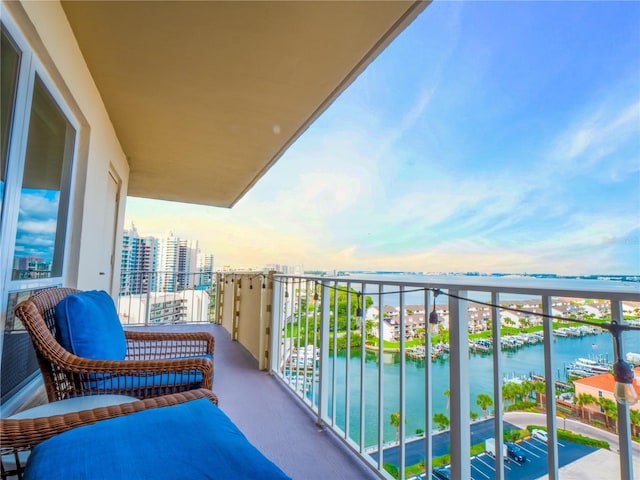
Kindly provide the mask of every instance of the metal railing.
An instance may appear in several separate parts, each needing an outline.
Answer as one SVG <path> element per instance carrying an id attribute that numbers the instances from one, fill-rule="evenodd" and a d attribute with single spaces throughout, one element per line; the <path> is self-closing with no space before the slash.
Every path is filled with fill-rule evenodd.
<path id="1" fill-rule="evenodd" d="M 539 398 L 546 414 L 548 479 L 559 479 L 558 431 L 556 423 L 556 385 L 562 375 L 558 356 L 567 357 L 562 337 L 572 331 L 600 335 L 592 347 L 612 345 L 608 332 L 599 329 L 581 330 L 567 322 L 558 322 L 556 317 L 624 322 L 623 302 L 640 302 L 640 289 L 634 285 L 613 282 L 590 289 L 590 282 L 572 284 L 534 280 L 527 283 L 484 278 L 410 282 L 373 278 L 275 275 L 274 282 L 270 368 L 317 416 L 318 423 L 330 428 L 350 449 L 383 478 L 392 478 L 387 463 L 395 463 L 401 478 L 405 478 L 408 448 L 414 441 L 421 442 L 423 469 L 431 479 L 436 436 L 432 435 L 436 410 L 434 398 L 434 380 L 440 392 L 448 380 L 448 411 L 450 419 L 450 474 L 453 479 L 471 479 L 471 406 L 470 389 L 482 358 L 490 370 L 490 389 L 494 406 L 492 434 L 498 446 L 504 441 L 503 390 L 511 365 L 504 355 L 510 344 L 505 342 L 505 326 L 515 323 L 509 336 L 543 342 L 536 350 L 541 362 L 531 374 L 543 379 L 544 387 Z M 633 479 L 631 424 L 628 405 L 616 404 L 621 479 Z M 476 345 L 469 335 L 483 325 L 487 328 L 493 354 L 481 358 L 469 353 Z M 505 456 L 499 447 L 495 453 L 495 479 L 505 479 Z M 391 332 L 415 332 L 419 338 L 411 339 L 404 334 L 391 338 Z M 507 317 L 503 308 L 508 305 L 523 314 Z M 625 332 L 633 336 L 630 345 L 640 345 L 640 332 Z M 431 310 L 437 311 L 441 327 L 429 321 Z M 407 329 L 408 315 L 422 323 Z M 408 424 L 416 425 L 415 417 L 419 426 L 415 435 L 409 435 Z M 444 344 L 448 335 L 448 369 Z M 441 343 L 433 343 L 437 334 Z"/>
<path id="2" fill-rule="evenodd" d="M 122 325 L 157 325 L 187 323 L 209 323 L 214 321 L 215 313 L 214 309 L 215 297 L 215 274 L 209 272 L 179 273 L 168 271 L 123 271 L 121 275 L 120 290 L 117 301 L 117 309 Z"/>

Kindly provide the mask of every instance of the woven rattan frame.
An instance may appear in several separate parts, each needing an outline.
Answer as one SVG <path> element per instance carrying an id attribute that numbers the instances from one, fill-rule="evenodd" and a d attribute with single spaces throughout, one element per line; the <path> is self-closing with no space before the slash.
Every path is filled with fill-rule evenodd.
<path id="1" fill-rule="evenodd" d="M 204 389 L 198 389 L 180 393 L 111 406 L 103 407 L 47 417 L 20 419 L 0 419 L 0 452 L 2 456 L 9 455 L 14 459 L 15 467 L 5 468 L 5 464 L 0 461 L 0 478 L 5 479 L 12 477 L 22 478 L 24 466 L 20 453 L 31 450 L 33 446 L 53 436 L 79 426 L 92 424 L 102 420 L 127 415 L 148 409 L 174 405 L 196 399 L 207 398 L 215 404 L 218 404 L 217 397 L 211 391 Z"/>
<path id="2" fill-rule="evenodd" d="M 66 296 L 80 291 L 68 288 L 49 288 L 40 291 L 16 306 L 15 312 L 29 333 L 36 352 L 49 401 L 55 401 L 77 396 L 99 394 L 114 394 L 127 395 L 143 399 L 201 388 L 211 390 L 213 378 L 213 360 L 201 356 L 207 355 L 213 358 L 214 337 L 207 332 L 177 333 L 136 332 L 126 331 L 127 351 L 125 360 L 120 361 L 87 359 L 75 356 L 63 348 L 55 339 L 54 307 Z M 123 376 L 127 376 L 127 382 L 123 381 Z"/>

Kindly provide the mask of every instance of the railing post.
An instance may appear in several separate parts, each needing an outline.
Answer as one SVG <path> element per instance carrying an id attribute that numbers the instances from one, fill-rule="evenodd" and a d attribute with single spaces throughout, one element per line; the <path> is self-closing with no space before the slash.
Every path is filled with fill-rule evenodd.
<path id="1" fill-rule="evenodd" d="M 424 301 L 425 309 L 424 313 L 425 323 L 425 371 L 424 375 L 425 391 L 425 431 L 424 435 L 425 441 L 425 476 L 429 479 L 433 468 L 432 443 L 433 438 L 432 433 L 433 428 L 432 421 L 433 412 L 432 391 L 432 364 L 431 357 L 432 353 L 431 336 L 431 327 L 429 323 L 429 308 L 431 297 L 430 290 L 425 289 L 425 296 Z"/>
<path id="2" fill-rule="evenodd" d="M 406 455 L 406 364 L 406 350 L 405 346 L 406 332 L 406 325 L 404 289 L 404 285 L 401 284 L 399 298 L 400 320 L 400 357 L 399 374 L 400 378 L 399 411 L 400 416 L 399 425 L 399 465 L 400 479 L 405 479 Z"/>
<path id="3" fill-rule="evenodd" d="M 379 470 L 383 470 L 383 457 L 384 431 L 383 427 L 384 423 L 384 361 L 381 360 L 384 358 L 384 330 L 383 295 L 383 286 L 379 283 L 377 292 L 378 308 L 379 312 L 378 317 L 378 358 L 380 359 L 378 362 L 378 435 L 377 443 L 378 453 L 378 459 L 377 466 Z"/>
<path id="4" fill-rule="evenodd" d="M 328 421 L 328 380 L 329 358 L 329 325 L 330 317 L 329 313 L 330 309 L 330 286 L 325 282 L 321 282 L 321 314 L 320 337 L 320 361 L 319 374 L 318 397 L 318 414 L 317 423 L 321 424 Z"/>
<path id="5" fill-rule="evenodd" d="M 616 403 L 617 407 L 617 427 L 619 440 L 620 470 L 620 476 L 621 480 L 633 480 L 633 475 L 632 448 L 630 425 L 630 419 L 629 406 L 625 404 Z M 611 309 L 612 321 L 616 321 L 620 325 L 623 321 L 623 313 L 621 301 L 611 301 Z M 613 353 L 614 361 L 619 358 L 624 360 L 623 341 L 621 336 L 619 343 L 620 351 L 616 351 L 618 347 L 618 342 L 613 341 Z"/>
<path id="6" fill-rule="evenodd" d="M 451 477 L 457 479 L 471 479 L 470 446 L 470 410 L 469 387 L 469 350 L 467 301 L 456 298 L 449 297 L 450 359 L 450 393 L 451 427 L 450 431 L 451 437 Z M 467 292 L 463 291 L 450 290 L 451 294 L 461 298 L 466 298 Z"/>
<path id="7" fill-rule="evenodd" d="M 547 429 L 548 439 L 547 443 L 548 457 L 547 461 L 548 465 L 548 475 L 549 480 L 558 480 L 558 451 L 556 421 L 556 409 L 555 386 L 556 380 L 554 367 L 552 346 L 553 326 L 551 315 L 552 315 L 552 298 L 546 295 L 542 299 L 543 326 L 544 340 L 545 377 L 546 385 L 545 398 L 547 418 Z"/>
<path id="8" fill-rule="evenodd" d="M 494 431 L 495 445 L 501 446 L 504 442 L 503 429 L 503 401 L 502 392 L 503 376 L 501 352 L 501 323 L 499 303 L 499 293 L 493 292 L 491 298 L 491 302 L 494 306 L 491 311 L 493 354 L 493 365 L 494 409 L 495 413 L 494 420 Z M 504 449 L 499 447 L 495 449 L 496 465 L 495 463 L 496 480 L 502 480 L 505 478 L 504 469 Z"/>
<path id="9" fill-rule="evenodd" d="M 365 293 L 366 289 L 366 285 L 363 281 L 361 287 L 360 304 L 356 307 L 360 309 L 359 314 L 361 341 L 360 354 L 361 352 L 360 361 L 360 434 L 359 449 L 360 453 L 364 453 L 365 443 L 365 407 L 366 403 L 365 398 L 365 386 L 366 342 L 366 324 L 365 320 L 366 316 L 366 298 Z"/>
<path id="10" fill-rule="evenodd" d="M 271 373 L 279 373 L 283 355 L 281 347 L 282 341 L 282 326 L 281 322 L 282 314 L 282 305 L 281 301 L 282 293 L 282 287 L 281 282 L 274 277 L 271 277 L 270 280 L 273 284 L 272 293 L 272 305 L 270 331 L 271 348 L 270 355 L 270 367 Z"/>
<path id="11" fill-rule="evenodd" d="M 145 326 L 148 326 L 151 312 L 150 295 L 150 289 L 147 289 L 146 296 L 146 307 L 145 322 Z"/>

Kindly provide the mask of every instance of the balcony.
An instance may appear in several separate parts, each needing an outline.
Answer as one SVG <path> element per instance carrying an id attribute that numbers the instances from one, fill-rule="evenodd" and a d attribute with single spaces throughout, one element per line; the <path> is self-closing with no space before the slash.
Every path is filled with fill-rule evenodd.
<path id="1" fill-rule="evenodd" d="M 490 281 L 425 283 L 348 277 L 319 277 L 250 272 L 217 273 L 212 321 L 196 322 L 194 317 L 179 325 L 143 322 L 125 328 L 164 331 L 206 330 L 216 337 L 214 390 L 220 396 L 220 406 L 254 444 L 293 478 L 393 478 L 388 471 L 409 472 L 399 478 L 432 478 L 419 473 L 440 467 L 444 440 L 450 453 L 445 470 L 456 478 L 519 478 L 560 478 L 572 474 L 587 479 L 595 461 L 599 471 L 613 472 L 611 478 L 631 479 L 639 470 L 640 444 L 631 437 L 638 429 L 627 406 L 617 405 L 617 422 L 594 411 L 589 419 L 605 418 L 613 423 L 606 429 L 587 425 L 585 411 L 555 392 L 553 385 L 566 383 L 563 361 L 569 343 L 598 345 L 603 357 L 612 337 L 601 328 L 580 330 L 569 322 L 564 327 L 551 317 L 573 315 L 572 320 L 595 319 L 594 309 L 625 325 L 638 324 L 637 313 L 627 307 L 640 301 L 639 291 L 616 288 L 593 290 L 562 288 L 539 281 L 529 285 L 514 280 L 500 284 Z M 522 428 L 533 424 L 547 430 L 547 441 L 525 438 L 521 445 L 531 455 L 530 443 L 536 446 L 534 463 L 545 468 L 541 475 L 530 475 L 504 451 L 495 450 L 495 460 L 483 451 L 468 455 L 473 445 L 494 437 L 499 445 L 512 424 Z M 527 368 L 531 378 L 545 377 L 544 388 L 531 397 L 541 413 L 507 411 L 511 401 L 504 388 L 519 372 L 511 370 L 519 349 L 544 353 Z M 609 449 L 599 448 L 568 462 L 564 455 L 566 430 L 608 442 Z M 402 337 L 378 343 L 372 337 L 385 338 L 386 322 L 375 323 L 375 310 L 397 318 L 401 332 L 408 332 L 404 320 L 411 314 L 418 325 L 411 331 L 415 338 Z M 476 348 L 478 337 L 471 334 L 481 323 L 492 325 L 489 344 L 498 345 L 503 355 L 493 355 Z M 485 392 L 496 405 L 505 404 L 505 409 L 483 407 L 476 401 L 475 376 L 491 380 Z M 542 343 L 517 346 L 503 340 L 521 338 L 541 328 Z M 626 350 L 640 346 L 639 333 L 630 330 L 621 345 Z M 520 325 L 504 332 L 508 319 L 498 306 L 507 308 Z M 448 355 L 434 340 L 448 330 Z M 451 418 L 449 428 L 436 427 L 439 413 Z M 369 347 L 359 348 L 363 324 Z M 438 312 L 438 326 L 429 323 L 429 311 Z M 448 405 L 443 411 L 441 391 L 449 390 Z M 390 416 L 395 412 L 407 421 L 392 424 Z M 134 302 L 124 294 L 119 310 Z M 184 290 L 186 307 L 196 295 Z M 481 473 L 477 462 L 493 467 Z M 398 352 L 387 351 L 391 343 L 398 343 Z M 478 419 L 471 411 L 485 410 Z M 469 321 L 476 314 L 483 317 L 481 321 Z"/>
<path id="2" fill-rule="evenodd" d="M 451 455 L 445 462 L 452 478 L 521 478 L 560 478 L 568 471 L 588 472 L 590 463 L 596 461 L 615 474 L 612 478 L 630 479 L 639 470 L 640 445 L 632 440 L 632 433 L 638 434 L 628 407 L 619 404 L 615 413 L 601 414 L 599 405 L 576 405 L 572 394 L 558 395 L 554 386 L 566 386 L 569 373 L 566 359 L 587 356 L 613 362 L 612 338 L 606 330 L 551 318 L 638 324 L 637 315 L 627 306 L 640 301 L 638 289 L 615 287 L 597 290 L 555 285 L 547 282 L 495 281 L 420 283 L 369 278 L 292 276 L 249 272 L 217 274 L 215 316 L 216 325 L 157 326 L 152 328 L 208 328 L 216 335 L 216 373 L 214 388 L 221 398 L 221 404 L 252 441 L 294 478 L 310 478 L 308 471 L 318 472 L 312 478 L 391 478 L 388 472 L 412 467 L 402 478 L 411 478 L 442 463 L 442 440 L 447 434 Z M 498 449 L 494 460 L 476 447 L 490 437 L 502 442 L 512 425 L 522 428 L 535 424 L 548 432 L 548 443 L 526 438 L 522 444 L 542 475 L 531 476 L 513 471 L 515 464 Z M 526 378 L 526 382 L 536 380 L 545 387 L 526 395 L 540 414 L 508 411 L 513 401 L 504 386 Z M 594 449 L 574 461 L 567 461 L 565 450 L 565 430 L 606 441 L 610 449 Z M 640 336 L 636 330 L 622 333 L 621 354 L 640 349 Z M 400 328 L 386 333 L 387 322 L 376 323 L 375 310 L 396 316 Z M 372 337 L 386 338 L 403 331 L 422 338 L 396 337 L 392 353 Z M 479 392 L 490 396 L 490 405 L 479 411 L 477 377 L 485 379 Z M 448 330 L 448 355 L 434 338 Z M 443 413 L 451 422 L 444 435 L 436 425 Z M 513 362 L 523 351 L 531 362 L 524 369 Z M 428 317 L 435 306 L 440 325 L 429 328 Z M 364 319 L 368 348 L 359 348 Z M 475 332 L 489 326 L 491 334 L 482 341 Z M 390 416 L 395 412 L 407 420 L 392 426 Z M 411 330 L 404 323 L 410 314 L 417 323 Z M 442 408 L 443 390 L 449 392 L 447 408 Z M 490 465 L 488 471 L 479 471 L 477 461 Z M 502 355 L 486 353 L 498 344 Z M 587 425 L 587 417 L 602 429 Z M 327 452 L 336 457 L 327 463 Z M 324 469 L 337 467 L 331 474 Z"/>

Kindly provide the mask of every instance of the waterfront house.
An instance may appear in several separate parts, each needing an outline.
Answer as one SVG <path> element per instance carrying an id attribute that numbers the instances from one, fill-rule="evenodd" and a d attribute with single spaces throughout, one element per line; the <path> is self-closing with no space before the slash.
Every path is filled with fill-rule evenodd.
<path id="1" fill-rule="evenodd" d="M 582 394 L 589 394 L 596 399 L 605 398 L 615 402 L 614 392 L 615 379 L 611 373 L 604 373 L 602 374 L 594 375 L 579 379 L 574 381 L 576 399 Z M 584 407 L 585 411 L 589 410 L 593 412 L 604 413 L 603 408 L 597 404 L 589 404 Z M 635 404 L 629 408 L 640 412 L 640 403 Z M 635 378 L 640 378 L 640 368 L 634 368 Z M 636 383 L 634 386 L 639 398 L 640 396 L 640 386 Z"/>

